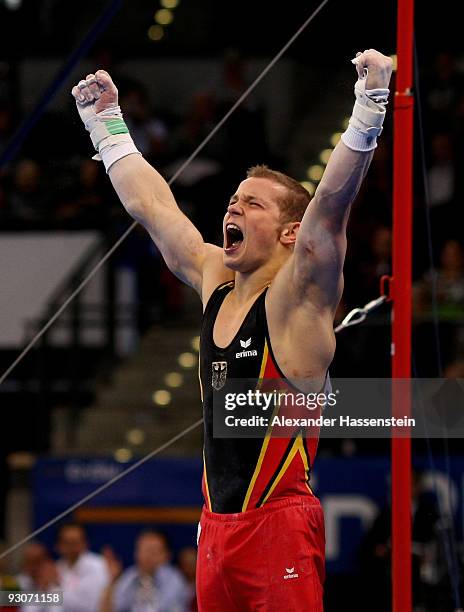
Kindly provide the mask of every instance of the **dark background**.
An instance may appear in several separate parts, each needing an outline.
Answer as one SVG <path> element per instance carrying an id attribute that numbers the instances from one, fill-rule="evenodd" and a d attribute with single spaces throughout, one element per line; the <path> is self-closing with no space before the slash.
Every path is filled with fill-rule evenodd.
<path id="1" fill-rule="evenodd" d="M 464 116 L 464 51 L 458 2 L 445 0 L 437 4 L 416 2 L 415 35 L 417 50 L 415 170 L 413 375 L 464 378 L 464 267 L 462 179 Z M 271 59 L 318 5 L 314 2 L 225 2 L 181 0 L 161 42 L 151 41 L 146 34 L 160 5 L 156 0 L 125 1 L 84 57 L 90 66 L 107 68 L 114 76 L 126 104 L 131 95 L 142 95 L 148 114 L 146 120 L 158 135 L 145 156 L 166 175 L 177 161 L 190 153 L 238 96 L 241 88 L 217 91 L 200 74 L 191 102 L 162 104 L 146 83 L 132 79 L 122 65 L 129 60 L 158 63 L 172 58 L 188 67 L 190 59 L 210 59 L 220 64 L 232 57 L 248 62 Z M 305 181 L 304 168 L 318 160 L 319 144 L 341 125 L 328 126 L 317 118 L 346 100 L 346 113 L 351 108 L 354 73 L 349 61 L 358 50 L 373 47 L 392 55 L 396 47 L 396 3 L 332 1 L 325 7 L 286 54 L 296 73 L 280 146 L 271 146 L 265 114 L 270 111 L 262 96 L 255 105 L 246 105 L 206 150 L 206 157 L 217 164 L 218 171 L 206 182 L 189 187 L 174 185 L 175 196 L 209 240 L 217 240 L 222 206 L 249 164 L 264 162 Z M 38 232 L 97 230 L 110 245 L 130 223 L 111 191 L 101 166 L 95 172 L 86 164 L 92 152 L 69 96 L 64 102 L 46 104 L 36 123 L 0 168 L 0 231 Z M 46 348 L 48 369 L 39 375 L 32 355 L 12 378 L 20 390 L 0 390 L 3 425 L 0 441 L 0 478 L 3 497 L 17 485 L 29 487 L 27 472 L 12 467 L 19 451 L 33 458 L 53 454 L 51 419 L 58 405 L 65 405 L 76 423 L 95 397 L 94 378 L 108 376 L 121 358 L 111 349 L 88 355 L 81 346 L 65 349 L 67 368 L 60 374 L 69 380 L 69 390 L 60 395 L 47 388 L 38 395 L 27 386 L 32 379 L 46 387 L 63 364 L 63 353 Z M 29 89 L 21 71 L 30 59 L 64 63 L 109 3 L 97 1 L 24 0 L 16 11 L 0 2 L 0 155 L 4 152 L 45 91 Z M 379 296 L 378 277 L 391 271 L 392 95 L 388 116 L 372 168 L 353 209 L 345 271 L 345 294 L 336 317 L 338 323 L 349 310 Z M 141 339 L 153 326 L 189 321 L 189 307 L 146 237 L 137 232 L 115 258 L 116 264 L 129 260 L 138 278 L 138 327 Z M 362 326 L 341 333 L 331 373 L 336 377 L 387 377 L 390 373 L 390 308 L 385 305 Z M 366 591 L 366 606 L 380 611 L 379 597 L 388 610 L 389 572 L 389 512 L 387 503 L 359 550 L 372 588 Z M 432 586 L 419 573 L 425 559 L 417 558 L 415 580 L 417 610 L 450 610 L 450 582 L 446 574 Z M 319 453 L 337 457 L 387 456 L 390 446 L 384 441 L 323 441 Z M 421 507 L 415 538 L 421 542 L 444 543 L 434 501 L 427 498 Z M 340 610 L 346 593 L 353 595 L 352 576 L 328 576 L 328 610 Z M 451 460 L 462 451 L 460 439 L 448 442 L 432 441 L 432 452 Z M 306 130 L 308 144 L 301 154 L 295 144 L 295 133 Z M 430 449 L 425 441 L 414 442 L 414 456 L 425 457 Z M 2 372 L 18 352 L 0 351 Z M 432 200 L 427 208 L 423 178 L 425 172 Z M 4 517 L 0 517 L 0 535 L 9 540 Z M 205 209 L 200 205 L 205 199 L 222 204 Z M 28 422 L 27 430 L 16 435 L 18 422 Z M 67 79 L 56 93 L 60 96 L 71 85 Z M 240 82 L 243 89 L 251 78 L 243 73 Z M 433 314 L 434 296 L 437 300 L 438 326 Z M 443 559 L 437 554 L 432 562 L 443 565 Z M 428 223 L 433 231 L 429 245 Z"/>

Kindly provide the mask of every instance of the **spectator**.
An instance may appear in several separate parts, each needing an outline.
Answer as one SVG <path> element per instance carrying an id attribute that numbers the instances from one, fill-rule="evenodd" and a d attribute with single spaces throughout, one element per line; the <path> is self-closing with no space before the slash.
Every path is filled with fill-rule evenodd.
<path id="1" fill-rule="evenodd" d="M 31 226 L 38 225 L 42 225 L 46 219 L 44 215 L 47 211 L 46 206 L 47 198 L 42 186 L 43 180 L 42 171 L 38 163 L 30 159 L 23 159 L 17 165 L 14 170 L 13 177 L 13 187 L 7 197 L 7 203 L 8 211 L 14 221 L 19 221 L 22 225 L 25 223 Z"/>
<path id="2" fill-rule="evenodd" d="M 420 474 L 412 472 L 412 540 L 413 585 L 414 611 L 441 612 L 447 608 L 445 602 L 448 598 L 449 588 L 441 589 L 445 574 L 443 552 L 439 535 L 440 524 L 435 497 L 424 490 Z M 391 611 L 391 508 L 387 505 L 375 519 L 361 546 L 360 557 L 366 586 L 363 611 L 375 608 L 376 612 Z"/>
<path id="3" fill-rule="evenodd" d="M 435 336 L 433 304 L 433 294 L 436 290 L 437 311 L 439 322 L 439 336 L 441 352 L 441 357 L 444 362 L 449 362 L 458 357 L 464 346 L 464 251 L 462 246 L 457 240 L 448 240 L 443 246 L 440 257 L 440 266 L 435 272 L 434 278 L 429 271 L 413 286 L 415 347 L 416 371 L 418 376 L 426 377 L 440 375 L 433 368 L 434 359 L 430 360 L 430 346 L 435 346 Z"/>
<path id="4" fill-rule="evenodd" d="M 428 174 L 430 197 L 430 205 L 433 207 L 450 204 L 454 198 L 455 188 L 455 175 L 453 145 L 452 139 L 450 133 L 436 133 L 432 139 L 432 162 Z"/>
<path id="5" fill-rule="evenodd" d="M 55 562 L 49 557 L 47 551 L 44 551 L 46 556 L 42 557 L 43 551 L 37 550 L 29 554 L 29 564 L 35 566 L 30 568 L 33 575 L 17 577 L 19 582 L 22 578 L 24 583 L 20 583 L 21 589 L 27 591 L 35 590 L 48 592 L 61 591 L 62 587 L 59 583 L 59 578 Z M 71 612 L 68 608 L 60 605 L 50 606 L 25 605 L 20 608 L 21 612 L 65 612 L 65 610 Z M 33 582 L 30 580 L 33 576 Z"/>
<path id="6" fill-rule="evenodd" d="M 431 162 L 428 171 L 428 177 L 430 212 L 434 238 L 440 245 L 450 233 L 450 228 L 457 222 L 460 211 L 456 205 L 457 176 L 456 167 L 456 159 L 453 141 L 449 133 L 440 132 L 434 135 L 431 142 Z"/>
<path id="7" fill-rule="evenodd" d="M 438 299 L 441 306 L 440 310 L 443 317 L 458 317 L 460 320 L 464 314 L 464 251 L 462 245 L 456 240 L 448 240 L 443 247 L 440 260 L 441 266 L 438 271 L 437 284 Z"/>
<path id="8" fill-rule="evenodd" d="M 150 105 L 150 101 L 147 93 L 144 87 L 138 83 L 131 83 L 121 97 L 121 105 L 124 110 L 125 120 L 135 143 L 140 152 L 153 163 L 160 164 L 167 149 L 168 129 L 164 122 L 154 116 Z"/>
<path id="9" fill-rule="evenodd" d="M 444 126 L 448 129 L 453 128 L 453 121 L 459 95 L 462 91 L 462 79 L 457 72 L 455 59 L 450 53 L 443 51 L 438 53 L 435 59 L 433 70 L 427 90 L 427 103 L 430 114 L 430 120 L 433 128 L 439 126 Z"/>
<path id="10" fill-rule="evenodd" d="M 55 566 L 56 572 L 50 571 L 48 581 L 51 585 L 58 584 L 63 593 L 63 601 L 62 612 L 98 612 L 103 592 L 109 581 L 109 572 L 105 561 L 103 557 L 88 550 L 87 537 L 84 529 L 79 523 L 69 523 L 61 526 L 58 535 L 57 547 L 60 557 Z"/>
<path id="11" fill-rule="evenodd" d="M 28 591 L 33 590 L 38 590 L 41 577 L 42 570 L 44 563 L 50 560 L 48 552 L 45 546 L 39 542 L 31 542 L 24 547 L 22 555 L 21 566 L 21 572 L 17 575 L 17 580 L 22 590 Z"/>
<path id="12" fill-rule="evenodd" d="M 183 159 L 189 155 L 199 145 L 215 126 L 217 118 L 217 103 L 214 95 L 208 91 L 199 91 L 192 95 L 180 124 L 174 135 L 174 146 L 175 154 Z M 212 161 L 221 159 L 224 143 L 224 136 L 220 133 L 217 138 L 210 141 L 201 152 L 200 159 L 205 166 L 204 173 L 202 166 L 193 169 L 186 168 L 188 178 L 187 180 L 182 172 L 183 181 L 188 180 L 192 183 L 206 172 L 212 173 L 215 167 Z M 210 167 L 205 164 L 210 161 Z"/>
<path id="13" fill-rule="evenodd" d="M 188 610 L 191 612 L 197 612 L 198 609 L 196 595 L 196 573 L 197 553 L 197 549 L 193 547 L 185 547 L 179 552 L 178 561 L 178 565 L 188 584 L 189 593 Z"/>
<path id="14" fill-rule="evenodd" d="M 437 299 L 440 318 L 444 320 L 455 320 L 462 323 L 464 316 L 464 250 L 461 244 L 456 240 L 452 239 L 445 242 L 440 255 L 440 266 L 436 272 L 435 284 L 437 293 Z M 425 313 L 430 313 L 432 292 L 434 288 L 430 273 L 426 273 L 422 280 L 415 286 L 415 293 L 418 311 Z"/>
<path id="15" fill-rule="evenodd" d="M 179 570 L 169 564 L 170 553 L 166 539 L 161 533 L 149 530 L 141 533 L 137 539 L 135 549 L 135 565 L 127 569 L 120 575 L 120 564 L 113 562 L 109 564 L 113 574 L 113 583 L 106 591 L 100 612 L 188 612 L 189 591 L 185 580 Z"/>
<path id="16" fill-rule="evenodd" d="M 56 219 L 59 226 L 67 227 L 65 229 L 86 229 L 105 228 L 109 214 L 109 203 L 105 201 L 105 187 L 102 183 L 102 169 L 100 165 L 91 159 L 84 159 L 81 163 L 79 169 L 79 178 L 78 182 L 60 204 L 56 213 Z"/>
<path id="17" fill-rule="evenodd" d="M 236 110 L 225 126 L 225 136 L 222 154 L 231 184 L 240 180 L 243 173 L 258 160 L 268 160 L 270 156 L 266 141 L 265 118 L 264 110 L 260 104 L 254 91 Z M 241 54 L 234 50 L 229 50 L 224 57 L 222 72 L 222 78 L 215 93 L 217 118 L 224 116 L 243 93 L 249 85 L 246 60 Z M 246 148 L 242 145 L 245 140 L 247 144 Z"/>
<path id="18" fill-rule="evenodd" d="M 359 289 L 359 298 L 363 304 L 365 300 L 370 300 L 378 296 L 379 290 L 379 281 L 382 276 L 390 274 L 391 270 L 391 256 L 392 234 L 390 227 L 379 226 L 374 230 L 370 244 L 370 254 L 369 259 L 360 265 L 361 286 Z"/>
<path id="19" fill-rule="evenodd" d="M 176 181 L 176 195 L 181 207 L 193 221 L 206 241 L 215 242 L 217 238 L 217 228 L 221 227 L 224 210 L 222 205 L 210 206 L 210 202 L 225 203 L 229 195 L 224 186 L 224 166 L 222 162 L 227 144 L 227 133 L 221 130 L 185 168 Z M 171 176 L 176 173 L 190 155 L 208 135 L 216 124 L 218 116 L 216 97 L 210 91 L 202 91 L 192 96 L 180 125 L 175 131 L 172 139 L 173 161 L 166 169 L 166 175 Z M 226 158 L 226 165 L 233 163 Z"/>

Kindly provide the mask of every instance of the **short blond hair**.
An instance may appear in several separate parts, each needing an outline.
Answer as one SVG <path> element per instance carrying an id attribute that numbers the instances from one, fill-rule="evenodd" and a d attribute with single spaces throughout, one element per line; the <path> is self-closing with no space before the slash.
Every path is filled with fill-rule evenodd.
<path id="1" fill-rule="evenodd" d="M 257 165 L 250 168 L 247 173 L 247 178 L 266 178 L 286 187 L 287 191 L 287 196 L 280 198 L 278 204 L 280 211 L 281 223 L 293 222 L 299 222 L 301 221 L 311 199 L 309 192 L 297 181 L 283 173 L 272 169 L 265 165 Z"/>

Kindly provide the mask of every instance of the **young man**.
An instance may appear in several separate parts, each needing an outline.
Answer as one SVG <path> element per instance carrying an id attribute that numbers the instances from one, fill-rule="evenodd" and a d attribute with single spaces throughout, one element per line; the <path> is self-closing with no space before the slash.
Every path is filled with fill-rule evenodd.
<path id="1" fill-rule="evenodd" d="M 318 441 L 298 428 L 286 438 L 273 438 L 271 430 L 261 439 L 218 439 L 213 436 L 213 405 L 216 393 L 222 393 L 229 379 L 325 379 L 335 348 L 333 317 L 343 289 L 342 271 L 346 247 L 346 227 L 350 208 L 370 164 L 384 117 L 392 66 L 391 59 L 372 49 L 359 53 L 355 60 L 359 78 L 355 86 L 356 100 L 350 124 L 332 154 L 323 177 L 312 200 L 300 184 L 284 175 L 261 166 L 253 168 L 231 197 L 223 222 L 224 248 L 205 243 L 197 230 L 179 209 L 165 180 L 138 153 L 122 119 L 116 87 L 105 70 L 89 75 L 72 89 L 78 111 L 108 172 L 113 185 L 128 213 L 148 230 L 172 272 L 198 292 L 204 305 L 200 358 L 200 372 L 205 418 L 204 472 L 203 487 L 205 499 L 199 542 L 197 581 L 199 610 L 210 612 L 276 610 L 317 612 L 321 610 L 324 573 L 324 527 L 321 506 L 307 484 Z"/>
<path id="2" fill-rule="evenodd" d="M 46 590 L 53 589 L 60 589 L 63 593 L 63 605 L 58 608 L 62 612 L 98 612 L 101 598 L 110 578 L 105 559 L 99 554 L 89 551 L 86 531 L 81 524 L 71 522 L 63 524 L 59 527 L 56 548 L 59 554 L 59 558 L 55 566 L 51 564 L 44 573 L 44 582 L 49 584 Z"/>

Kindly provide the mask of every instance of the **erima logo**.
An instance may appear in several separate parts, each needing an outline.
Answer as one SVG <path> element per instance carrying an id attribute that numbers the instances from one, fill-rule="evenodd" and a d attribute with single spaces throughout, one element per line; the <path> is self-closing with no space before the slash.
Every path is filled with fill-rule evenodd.
<path id="1" fill-rule="evenodd" d="M 298 573 L 294 573 L 295 567 L 290 567 L 292 568 L 285 568 L 287 574 L 282 577 L 285 579 L 294 579 L 299 577 L 299 575 Z"/>
<path id="2" fill-rule="evenodd" d="M 254 350 L 245 350 L 236 353 L 236 358 L 250 357 L 257 356 L 257 350 L 253 349 Z M 250 347 L 252 339 L 250 338 L 246 340 L 240 340 L 240 344 L 243 349 L 246 349 Z"/>

